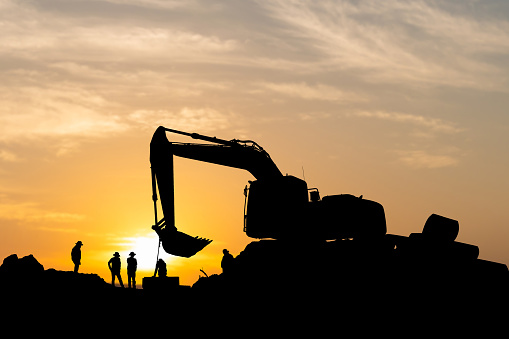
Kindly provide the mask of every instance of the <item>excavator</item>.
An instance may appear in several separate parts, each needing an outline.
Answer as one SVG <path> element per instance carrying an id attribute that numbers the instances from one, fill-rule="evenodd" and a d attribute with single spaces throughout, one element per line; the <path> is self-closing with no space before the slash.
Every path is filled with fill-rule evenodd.
<path id="1" fill-rule="evenodd" d="M 191 159 L 246 170 L 255 178 L 245 189 L 244 231 L 248 237 L 258 239 L 277 239 L 301 241 L 328 241 L 340 239 L 370 239 L 382 237 L 386 234 L 386 222 L 384 210 L 381 204 L 349 194 L 332 195 L 321 198 L 317 188 L 309 188 L 304 180 L 290 175 L 283 175 L 266 151 L 255 142 L 250 140 L 225 140 L 193 133 L 184 132 L 159 126 L 153 135 L 150 145 L 150 156 L 155 223 L 152 227 L 157 233 L 166 252 L 175 256 L 190 257 L 202 250 L 211 240 L 199 237 L 194 237 L 177 230 L 175 223 L 173 156 Z M 170 142 L 166 136 L 167 132 L 186 136 L 209 143 L 190 143 Z M 156 203 L 158 190 L 164 217 L 158 221 Z"/>
<path id="2" fill-rule="evenodd" d="M 239 290 L 264 296 L 279 286 L 285 290 L 304 288 L 324 292 L 326 299 L 335 296 L 343 300 L 345 294 L 337 291 L 349 291 L 352 296 L 370 296 L 374 293 L 392 299 L 393 293 L 403 295 L 402 290 L 415 296 L 414 290 L 421 290 L 422 303 L 430 297 L 439 295 L 445 298 L 462 293 L 475 293 L 482 300 L 489 290 L 493 298 L 507 297 L 506 287 L 509 280 L 509 272 L 505 264 L 479 259 L 479 250 L 477 246 L 455 241 L 459 231 L 459 221 L 435 214 L 428 218 L 421 232 L 404 236 L 387 233 L 386 219 L 383 206 L 377 202 L 348 194 L 329 195 L 321 198 L 317 188 L 309 188 L 304 180 L 290 175 L 283 175 L 269 155 L 262 147 L 252 140 L 227 140 L 160 127 L 154 132 L 150 145 L 150 157 L 155 220 L 152 228 L 159 236 L 160 244 L 168 254 L 190 258 L 209 245 L 212 240 L 186 234 L 178 230 L 175 224 L 174 172 L 173 161 L 174 156 L 246 170 L 254 177 L 244 189 L 244 230 L 247 236 L 254 239 L 235 259 L 235 273 L 222 278 L 235 280 Z M 168 141 L 167 133 L 178 134 L 200 141 L 200 143 L 185 143 Z M 198 289 L 217 288 L 213 279 L 200 279 L 193 287 Z M 158 191 L 164 218 L 158 220 L 157 211 Z M 297 276 L 288 272 L 301 272 Z M 231 281 L 225 286 L 232 287 Z"/>
<path id="3" fill-rule="evenodd" d="M 379 203 L 349 194 L 328 195 L 321 198 L 317 188 L 309 188 L 304 180 L 290 175 L 283 175 L 267 152 L 252 140 L 227 140 L 160 127 L 154 132 L 150 145 L 150 157 L 155 220 L 152 228 L 159 236 L 160 244 L 168 254 L 190 258 L 209 245 L 212 240 L 186 234 L 178 230 L 175 224 L 174 172 L 173 163 L 174 156 L 246 170 L 254 177 L 244 189 L 244 230 L 247 236 L 254 239 L 234 260 L 233 271 L 200 279 L 193 285 L 193 291 L 209 300 L 214 296 L 221 298 L 217 303 L 223 303 L 226 295 L 231 296 L 231 302 L 246 300 L 238 296 L 248 296 L 255 300 L 281 300 L 281 296 L 301 302 L 308 297 L 313 301 L 327 300 L 328 305 L 341 304 L 346 311 L 357 305 L 385 305 L 391 310 L 403 310 L 407 307 L 433 306 L 438 304 L 459 305 L 455 310 L 460 312 L 490 307 L 501 309 L 508 299 L 509 272 L 505 264 L 479 259 L 479 250 L 477 246 L 455 241 L 459 231 L 459 221 L 434 214 L 427 219 L 421 233 L 412 233 L 408 236 L 388 234 L 384 209 Z M 167 133 L 178 134 L 200 141 L 200 143 L 185 143 L 168 141 Z M 163 217 L 159 220 L 156 213 L 159 192 Z M 150 292 L 149 282 L 156 283 L 155 279 L 144 278 L 144 283 Z M 486 299 L 501 304 L 496 307 L 485 303 Z M 470 308 L 462 307 L 469 302 Z M 322 307 L 329 311 L 333 307 Z"/>

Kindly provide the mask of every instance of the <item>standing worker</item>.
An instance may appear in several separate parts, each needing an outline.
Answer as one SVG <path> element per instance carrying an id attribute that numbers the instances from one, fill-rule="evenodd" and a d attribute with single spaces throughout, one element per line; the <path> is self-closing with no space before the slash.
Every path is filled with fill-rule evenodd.
<path id="1" fill-rule="evenodd" d="M 228 274 L 231 270 L 232 266 L 234 262 L 234 258 L 229 252 L 227 249 L 223 249 L 223 257 L 221 261 L 221 267 L 223 271 L 223 273 Z"/>
<path id="2" fill-rule="evenodd" d="M 114 287 L 115 277 L 117 277 L 122 288 L 124 288 L 124 287 L 120 273 L 121 269 L 121 264 L 120 255 L 118 252 L 114 252 L 113 256 L 108 262 L 108 266 L 111 272 L 112 276 L 112 284 Z"/>
<path id="3" fill-rule="evenodd" d="M 72 261 L 74 264 L 74 273 L 78 273 L 78 270 L 81 263 L 81 246 L 84 244 L 80 241 L 78 241 L 72 249 L 71 253 L 71 257 Z"/>
<path id="4" fill-rule="evenodd" d="M 137 264 L 137 260 L 138 259 L 134 258 L 135 254 L 136 253 L 132 252 L 128 255 L 130 256 L 127 260 L 127 265 L 128 283 L 128 287 L 131 288 L 131 282 L 134 289 L 136 289 L 136 279 L 135 281 L 136 276 Z"/>

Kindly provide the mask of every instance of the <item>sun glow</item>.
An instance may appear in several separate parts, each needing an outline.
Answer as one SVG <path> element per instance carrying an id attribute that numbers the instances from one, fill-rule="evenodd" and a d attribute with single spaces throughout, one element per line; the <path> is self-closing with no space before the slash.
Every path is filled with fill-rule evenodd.
<path id="1" fill-rule="evenodd" d="M 158 255 L 159 239 L 156 233 L 150 233 L 140 236 L 123 238 L 123 242 L 117 244 L 118 246 L 122 246 L 123 250 L 119 251 L 121 258 L 125 261 L 131 252 L 134 252 L 137 260 L 139 271 L 148 271 L 154 269 L 158 257 L 163 259 L 168 265 L 170 261 L 172 261 L 173 257 L 169 255 L 161 248 L 159 248 L 159 257 Z"/>

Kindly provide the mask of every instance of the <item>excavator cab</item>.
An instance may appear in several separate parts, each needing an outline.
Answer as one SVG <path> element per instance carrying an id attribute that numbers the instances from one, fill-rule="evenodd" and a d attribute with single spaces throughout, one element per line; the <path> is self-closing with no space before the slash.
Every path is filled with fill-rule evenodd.
<path id="1" fill-rule="evenodd" d="M 245 219 L 245 231 L 247 236 L 254 238 L 265 238 L 280 239 L 297 237 L 305 235 L 308 231 L 309 225 L 303 225 L 306 207 L 308 203 L 308 191 L 306 182 L 296 177 L 287 175 L 276 178 L 266 179 L 262 179 L 251 182 L 249 189 Z"/>

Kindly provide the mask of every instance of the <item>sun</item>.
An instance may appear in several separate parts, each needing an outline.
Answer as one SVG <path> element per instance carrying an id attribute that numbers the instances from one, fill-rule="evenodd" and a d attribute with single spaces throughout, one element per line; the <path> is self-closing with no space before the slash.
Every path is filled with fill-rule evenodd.
<path id="1" fill-rule="evenodd" d="M 162 258 L 168 264 L 172 259 L 172 257 L 167 255 L 161 246 L 159 249 L 159 237 L 154 233 L 148 233 L 148 234 L 140 236 L 124 238 L 122 242 L 117 245 L 124 247 L 120 254 L 124 259 L 128 258 L 130 253 L 134 251 L 138 266 L 138 270 L 145 271 L 154 270 L 157 258 Z"/>

